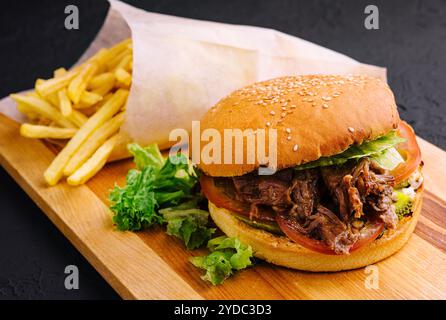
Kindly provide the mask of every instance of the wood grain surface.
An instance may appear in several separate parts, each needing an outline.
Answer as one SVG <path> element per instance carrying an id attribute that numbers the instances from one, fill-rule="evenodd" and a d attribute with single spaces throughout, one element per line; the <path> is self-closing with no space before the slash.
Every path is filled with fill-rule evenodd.
<path id="1" fill-rule="evenodd" d="M 53 188 L 45 185 L 42 174 L 54 157 L 54 153 L 43 142 L 24 138 L 19 135 L 19 125 L 0 113 L 0 163 L 52 221 L 123 298 L 132 299 L 423 299 L 446 298 L 446 173 L 442 166 L 446 160 L 446 152 L 421 139 L 419 143 L 423 153 L 425 181 L 425 191 L 423 209 L 415 232 L 405 247 L 390 258 L 376 264 L 379 271 L 379 289 L 367 289 L 365 283 L 368 276 L 364 269 L 334 273 L 312 273 L 295 271 L 261 262 L 253 267 L 240 272 L 219 286 L 213 286 L 200 279 L 201 272 L 188 262 L 189 256 L 204 254 L 203 250 L 187 251 L 180 241 L 167 235 L 161 227 L 138 233 L 116 231 L 113 227 L 107 204 L 108 193 L 115 183 L 123 185 L 126 173 L 132 166 L 131 161 L 120 161 L 108 165 L 86 185 L 72 188 L 63 182 Z"/>

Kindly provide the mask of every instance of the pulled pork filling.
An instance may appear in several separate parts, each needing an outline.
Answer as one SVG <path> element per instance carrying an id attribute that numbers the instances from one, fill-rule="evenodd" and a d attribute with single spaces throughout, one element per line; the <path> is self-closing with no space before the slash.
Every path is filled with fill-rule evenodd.
<path id="1" fill-rule="evenodd" d="M 256 218 L 263 212 L 273 210 L 275 214 L 284 218 L 300 233 L 313 239 L 322 241 L 336 253 L 340 254 L 348 253 L 369 221 L 380 221 L 388 228 L 396 228 L 398 221 L 392 199 L 394 180 L 393 176 L 389 175 L 368 158 L 364 158 L 359 161 L 349 161 L 345 165 L 298 171 L 292 169 L 287 169 L 270 176 L 262 176 L 252 173 L 233 178 L 235 190 L 235 196 L 238 200 L 249 204 L 251 218 Z"/>

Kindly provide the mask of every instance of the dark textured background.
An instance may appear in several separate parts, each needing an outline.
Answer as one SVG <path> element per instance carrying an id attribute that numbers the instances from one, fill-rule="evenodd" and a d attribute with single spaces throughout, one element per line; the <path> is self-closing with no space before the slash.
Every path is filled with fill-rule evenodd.
<path id="1" fill-rule="evenodd" d="M 402 117 L 413 125 L 419 135 L 446 149 L 446 122 L 444 101 L 446 101 L 446 1 L 400 1 L 394 0 L 286 1 L 223 0 L 219 1 L 153 0 L 149 1 L 125 1 L 151 11 L 194 18 L 269 27 L 300 37 L 348 55 L 362 62 L 388 67 L 389 82 L 395 93 Z M 2 230 L 0 234 L 0 298 L 18 298 L 115 299 L 117 295 L 5 172 L 0 167 L 0 215 Z M 1 0 L 0 16 L 0 96 L 32 87 L 37 77 L 49 77 L 54 69 L 61 66 L 69 67 L 81 54 L 92 40 L 103 22 L 108 6 L 107 1 L 95 0 L 41 1 Z M 69 4 L 77 4 L 80 11 L 80 30 L 64 30 L 64 7 Z M 70 264 L 78 265 L 80 272 L 80 290 L 64 290 L 64 267 Z M 380 11 L 380 30 L 366 30 L 363 25 L 366 4 L 376 4 Z"/>

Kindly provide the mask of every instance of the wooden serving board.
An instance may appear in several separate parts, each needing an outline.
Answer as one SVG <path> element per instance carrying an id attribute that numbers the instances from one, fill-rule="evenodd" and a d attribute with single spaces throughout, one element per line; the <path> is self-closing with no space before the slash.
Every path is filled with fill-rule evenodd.
<path id="1" fill-rule="evenodd" d="M 110 284 L 123 298 L 130 299 L 423 299 L 446 298 L 446 171 L 443 166 L 446 162 L 446 152 L 419 138 L 425 164 L 425 193 L 423 209 L 415 232 L 407 244 L 400 252 L 377 264 L 379 272 L 379 289 L 367 289 L 365 284 L 367 275 L 364 268 L 352 271 L 333 273 L 315 273 L 301 272 L 271 265 L 264 262 L 238 273 L 220 286 L 213 286 L 199 278 L 203 270 L 197 269 L 188 262 L 189 256 L 204 254 L 203 250 L 187 251 L 179 240 L 167 235 L 161 226 L 141 233 L 119 232 L 114 229 L 107 203 L 108 191 L 117 183 L 123 186 L 127 170 L 132 167 L 131 161 L 123 161 L 110 164 L 86 185 L 74 188 L 62 183 L 54 187 L 46 187 L 42 174 L 54 157 L 54 153 L 41 141 L 23 138 L 19 134 L 19 125 L 0 113 L 0 163 L 54 223 Z"/>

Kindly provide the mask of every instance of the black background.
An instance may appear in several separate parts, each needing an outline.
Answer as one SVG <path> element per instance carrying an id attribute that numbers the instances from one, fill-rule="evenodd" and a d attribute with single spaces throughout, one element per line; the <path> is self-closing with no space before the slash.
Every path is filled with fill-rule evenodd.
<path id="1" fill-rule="evenodd" d="M 302 38 L 348 55 L 362 62 L 388 67 L 389 84 L 393 89 L 400 108 L 401 117 L 413 125 L 417 134 L 441 147 L 446 149 L 446 120 L 445 116 L 446 86 L 446 1 L 435 0 L 425 1 L 389 0 L 385 1 L 339 0 L 296 1 L 210 0 L 156 0 L 150 1 L 125 1 L 147 10 L 180 16 L 231 23 L 253 25 L 273 28 Z M 39 209 L 0 167 L 0 298 L 13 298 L 115 299 L 119 297 L 76 250 L 51 223 Z M 2 0 L 0 13 L 0 96 L 32 87 L 36 78 L 50 77 L 52 70 L 62 66 L 69 67 L 82 54 L 101 26 L 108 9 L 108 3 L 102 0 L 66 1 L 42 1 Z M 66 30 L 64 26 L 64 7 L 70 4 L 78 5 L 80 13 L 80 30 Z M 378 5 L 380 16 L 380 30 L 366 30 L 364 26 L 364 7 L 369 4 Z M 64 267 L 71 264 L 77 265 L 80 272 L 80 289 L 68 291 L 64 287 Z"/>

